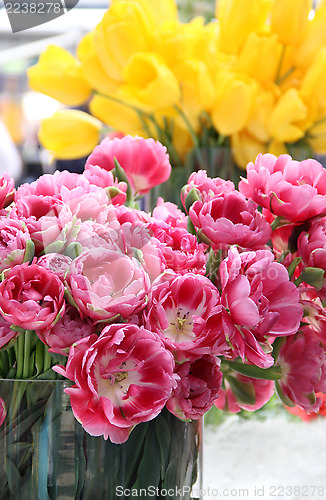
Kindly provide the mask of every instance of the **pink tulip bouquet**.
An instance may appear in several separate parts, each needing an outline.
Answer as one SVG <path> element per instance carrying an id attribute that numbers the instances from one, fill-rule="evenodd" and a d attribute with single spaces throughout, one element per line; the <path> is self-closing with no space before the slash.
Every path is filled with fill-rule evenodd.
<path id="1" fill-rule="evenodd" d="M 61 377 L 72 381 L 66 390 L 75 417 L 89 434 L 116 443 L 125 443 L 140 424 L 153 420 L 164 410 L 184 421 L 199 420 L 214 404 L 223 411 L 258 410 L 271 398 L 275 390 L 286 406 L 297 406 L 307 412 L 318 412 L 326 389 L 326 313 L 322 302 L 326 299 L 326 171 L 316 160 L 295 161 L 289 156 L 260 155 L 247 168 L 247 177 L 241 180 L 237 189 L 231 181 L 208 177 L 205 171 L 192 172 L 181 193 L 182 209 L 160 198 L 150 214 L 141 209 L 147 191 L 169 178 L 171 168 L 166 148 L 152 139 L 128 136 L 104 140 L 89 156 L 82 175 L 58 171 L 15 189 L 12 179 L 6 174 L 1 177 L 0 252 L 1 256 L 0 311 L 0 376 L 4 379 L 34 380 Z M 1 404 L 2 423 L 11 409 Z"/>

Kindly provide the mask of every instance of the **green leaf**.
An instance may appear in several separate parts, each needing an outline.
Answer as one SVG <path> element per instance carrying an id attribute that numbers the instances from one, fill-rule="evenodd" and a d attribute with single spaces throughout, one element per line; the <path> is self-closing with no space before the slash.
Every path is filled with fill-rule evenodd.
<path id="1" fill-rule="evenodd" d="M 116 158 L 114 158 L 115 169 L 112 171 L 115 178 L 116 177 L 119 182 L 124 182 L 127 184 L 126 199 L 126 203 L 128 204 L 131 202 L 132 198 L 132 192 L 130 187 L 128 178 L 124 170 L 121 166 Z"/>
<path id="2" fill-rule="evenodd" d="M 253 384 L 252 382 L 246 383 L 242 383 L 236 378 L 228 374 L 225 376 L 236 398 L 237 402 L 248 405 L 254 405 L 256 402 L 256 396 Z"/>
<path id="3" fill-rule="evenodd" d="M 78 242 L 75 242 L 71 243 L 66 247 L 64 251 L 64 255 L 65 255 L 71 258 L 71 259 L 75 259 L 77 257 L 82 253 L 83 249 L 82 245 Z"/>
<path id="4" fill-rule="evenodd" d="M 137 472 L 137 478 L 132 488 L 138 489 L 143 488 L 148 489 L 150 486 L 159 487 L 161 475 L 160 452 L 159 444 L 154 426 L 148 426 L 148 430 L 146 434 L 143 456 L 139 464 Z"/>
<path id="5" fill-rule="evenodd" d="M 301 282 L 305 282 L 319 290 L 322 288 L 324 279 L 324 275 L 325 271 L 323 269 L 312 267 L 306 267 L 302 272 L 300 276 L 295 282 L 296 285 L 300 284 Z"/>
<path id="6" fill-rule="evenodd" d="M 170 428 L 164 417 L 164 413 L 157 419 L 155 419 L 155 428 L 160 450 L 161 462 L 161 477 L 164 478 L 166 470 L 168 466 L 170 453 L 171 443 L 172 436 Z"/>
<path id="7" fill-rule="evenodd" d="M 288 269 L 289 278 L 291 279 L 294 273 L 296 268 L 301 260 L 302 260 L 301 257 L 295 257 L 289 266 Z"/>
<path id="8" fill-rule="evenodd" d="M 31 262 L 34 256 L 35 252 L 35 246 L 32 240 L 27 240 L 26 245 L 23 261 L 23 263 L 27 262 Z"/>
<path id="9" fill-rule="evenodd" d="M 292 400 L 291 400 L 284 394 L 278 381 L 275 381 L 275 387 L 276 393 L 279 398 L 282 402 L 283 404 L 289 407 L 294 407 L 295 405 Z"/>
<path id="10" fill-rule="evenodd" d="M 266 369 L 258 367 L 254 365 L 245 364 L 240 362 L 232 361 L 223 361 L 221 366 L 225 365 L 235 371 L 245 376 L 253 378 L 269 380 L 279 380 L 281 377 L 281 368 L 278 366 L 273 366 L 270 368 L 266 368 Z"/>

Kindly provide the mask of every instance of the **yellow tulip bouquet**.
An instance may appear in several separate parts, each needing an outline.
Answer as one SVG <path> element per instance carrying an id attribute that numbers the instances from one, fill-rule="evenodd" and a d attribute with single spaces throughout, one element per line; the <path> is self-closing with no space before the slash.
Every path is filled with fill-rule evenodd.
<path id="1" fill-rule="evenodd" d="M 66 159 L 87 156 L 108 130 L 114 130 L 126 135 L 153 137 L 166 145 L 173 165 L 183 165 L 191 152 L 200 148 L 226 146 L 231 151 L 235 163 L 242 169 L 260 153 L 268 152 L 278 155 L 288 152 L 296 157 L 298 151 L 304 151 L 303 157 L 326 153 L 326 3 L 322 0 L 313 11 L 313 0 L 217 0 L 215 16 L 209 23 L 199 16 L 188 22 L 179 21 L 175 0 L 111 0 L 110 5 L 99 24 L 81 39 L 77 49 L 76 57 L 61 47 L 50 45 L 41 55 L 37 64 L 28 70 L 30 87 L 54 98 L 71 108 L 86 105 L 88 113 L 73 109 L 63 109 L 42 123 L 40 129 L 40 142 L 57 158 Z"/>

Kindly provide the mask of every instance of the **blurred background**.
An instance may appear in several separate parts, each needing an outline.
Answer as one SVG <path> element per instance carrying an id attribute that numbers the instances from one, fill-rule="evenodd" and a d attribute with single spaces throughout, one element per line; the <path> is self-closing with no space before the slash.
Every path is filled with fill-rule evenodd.
<path id="1" fill-rule="evenodd" d="M 49 116 L 62 106 L 58 101 L 39 93 L 30 90 L 27 83 L 26 72 L 27 68 L 36 63 L 40 54 L 45 47 L 51 43 L 62 46 L 74 54 L 78 43 L 82 36 L 95 27 L 102 17 L 110 2 L 109 0 L 79 0 L 78 5 L 63 16 L 37 27 L 13 34 L 5 8 L 3 0 L 0 0 L 0 171 L 9 171 L 18 186 L 23 182 L 30 182 L 48 171 L 53 171 L 56 166 L 49 161 L 46 152 L 42 151 L 37 138 L 37 131 L 40 120 Z M 202 15 L 209 19 L 214 15 L 215 0 L 180 0 L 178 4 L 180 20 L 187 21 L 195 15 Z M 80 161 L 76 161 L 75 170 L 80 171 Z"/>
<path id="2" fill-rule="evenodd" d="M 79 0 L 78 4 L 66 14 L 40 26 L 16 33 L 12 33 L 11 27 L 5 10 L 4 1 L 0 0 L 0 171 L 9 171 L 18 186 L 21 182 L 30 182 L 37 178 L 44 173 L 51 172 L 56 168 L 63 169 L 65 166 L 52 163 L 47 153 L 40 147 L 37 137 L 38 126 L 41 120 L 51 115 L 62 106 L 58 101 L 32 90 L 28 88 L 26 73 L 27 68 L 36 63 L 40 54 L 48 45 L 52 43 L 65 48 L 74 54 L 81 37 L 96 26 L 109 6 L 110 0 Z M 178 0 L 179 20 L 186 22 L 199 15 L 209 20 L 214 17 L 215 5 L 215 0 Z M 73 160 L 70 164 L 70 170 L 78 172 L 82 170 L 83 160 Z M 320 1 L 316 0 L 315 5 Z"/>

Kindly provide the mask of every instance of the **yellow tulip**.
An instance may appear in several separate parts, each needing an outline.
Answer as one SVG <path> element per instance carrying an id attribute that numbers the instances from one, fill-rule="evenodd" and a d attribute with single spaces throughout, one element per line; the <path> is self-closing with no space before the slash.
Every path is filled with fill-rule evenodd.
<path id="1" fill-rule="evenodd" d="M 50 44 L 40 56 L 38 63 L 27 70 L 28 80 L 29 86 L 34 90 L 45 94 L 69 106 L 76 106 L 85 102 L 88 98 L 91 92 L 91 88 L 84 77 L 81 66 L 75 58 L 66 49 Z"/>
<path id="2" fill-rule="evenodd" d="M 300 97 L 298 91 L 292 87 L 282 95 L 276 104 L 269 117 L 267 125 L 268 131 L 272 138 L 279 142 L 294 142 L 300 139 L 304 136 L 304 131 L 299 126 L 299 122 L 306 119 L 308 111 L 306 106 Z"/>
<path id="3" fill-rule="evenodd" d="M 179 156 L 182 163 L 186 160 L 187 155 L 193 148 L 195 146 L 188 128 L 185 127 L 183 122 L 178 118 L 174 120 L 173 128 L 173 132 L 172 143 L 174 148 Z"/>
<path id="4" fill-rule="evenodd" d="M 303 39 L 297 47 L 295 53 L 294 64 L 300 68 L 307 68 L 312 62 L 314 57 L 319 50 L 326 45 L 326 5 L 317 9 L 314 18 L 309 23 L 303 35 Z"/>
<path id="5" fill-rule="evenodd" d="M 253 105 L 256 88 L 255 82 L 243 76 L 233 74 L 226 71 L 221 71 L 217 76 L 215 90 L 216 94 L 211 113 L 211 119 L 217 131 L 223 135 L 231 135 L 243 129 L 249 120 Z"/>
<path id="6" fill-rule="evenodd" d="M 308 141 L 314 152 L 318 154 L 325 155 L 326 153 L 326 110 L 325 108 L 323 118 L 319 120 L 316 124 L 312 126 L 307 136 L 308 137 Z"/>
<path id="7" fill-rule="evenodd" d="M 148 16 L 150 17 L 152 21 L 153 27 L 158 26 L 163 23 L 169 21 L 178 19 L 178 13 L 177 6 L 174 0 L 155 0 L 155 2 L 152 0 L 132 0 L 134 3 L 139 5 L 142 9 L 146 11 Z M 111 0 L 111 4 L 121 2 L 121 0 Z"/>
<path id="8" fill-rule="evenodd" d="M 82 38 L 77 48 L 77 57 L 81 63 L 83 73 L 85 78 L 93 89 L 105 94 L 114 92 L 117 88 L 117 83 L 110 79 L 101 62 L 95 49 L 94 38 L 94 33 L 92 30 Z"/>
<path id="9" fill-rule="evenodd" d="M 277 34 L 280 41 L 284 44 L 295 45 L 302 39 L 304 31 L 308 24 L 308 16 L 312 8 L 312 0 L 274 0 L 273 7 L 271 13 L 271 28 L 273 32 Z"/>
<path id="10" fill-rule="evenodd" d="M 146 11 L 142 7 L 132 0 L 125 0 L 123 1 L 117 1 L 112 4 L 94 31 L 94 43 L 96 51 L 103 67 L 107 73 L 110 79 L 118 83 L 123 83 L 123 78 L 122 73 L 130 58 L 134 53 L 150 50 L 152 37 L 150 17 Z"/>
<path id="11" fill-rule="evenodd" d="M 243 44 L 248 35 L 252 32 L 257 32 L 262 30 L 265 24 L 272 0 L 219 0 L 217 3 L 216 16 L 219 20 L 220 29 L 219 42 L 219 48 L 223 51 L 234 54 L 238 53 L 239 49 Z"/>
<path id="12" fill-rule="evenodd" d="M 324 108 L 326 105 L 326 47 L 318 52 L 313 62 L 307 71 L 302 80 L 301 89 L 300 93 L 304 100 L 308 102 L 312 101 L 316 103 L 317 108 Z"/>
<path id="13" fill-rule="evenodd" d="M 267 151 L 266 152 L 270 153 L 276 156 L 279 156 L 283 154 L 288 154 L 289 152 L 284 143 L 281 143 L 274 140 L 273 140 L 268 143 Z"/>
<path id="14" fill-rule="evenodd" d="M 239 70 L 247 73 L 258 81 L 265 81 L 267 80 L 274 81 L 276 77 L 281 58 L 282 50 L 282 45 L 278 40 L 276 35 L 266 36 L 261 36 L 255 33 L 250 33 L 240 51 L 237 63 Z"/>
<path id="15" fill-rule="evenodd" d="M 240 168 L 245 169 L 248 163 L 255 160 L 258 154 L 266 152 L 266 145 L 253 137 L 249 133 L 245 131 L 240 132 L 232 135 L 230 140 L 231 142 L 232 154 L 236 163 Z"/>
<path id="16" fill-rule="evenodd" d="M 91 153 L 95 146 L 99 143 L 102 124 L 95 118 L 84 112 L 77 110 L 66 110 L 62 109 L 57 111 L 54 115 L 42 121 L 39 132 L 39 139 L 44 148 L 50 151 L 56 159 L 71 159 L 84 157 Z"/>
<path id="17" fill-rule="evenodd" d="M 140 101 L 156 110 L 167 108 L 177 104 L 180 97 L 180 90 L 178 82 L 175 76 L 165 63 L 163 59 L 156 54 L 147 52 L 143 53 L 139 52 L 130 57 L 130 59 L 123 71 L 123 75 L 131 95 L 134 95 L 135 99 Z"/>
<path id="18" fill-rule="evenodd" d="M 188 59 L 175 66 L 174 71 L 182 91 L 182 106 L 188 116 L 195 116 L 199 114 L 203 111 L 209 111 L 215 96 L 215 89 L 213 79 L 205 63 L 197 59 Z"/>
<path id="19" fill-rule="evenodd" d="M 264 142 L 269 142 L 270 136 L 267 127 L 268 120 L 273 109 L 275 105 L 276 98 L 275 91 L 269 90 L 259 89 L 257 96 L 255 100 L 255 104 L 253 110 L 252 115 L 246 126 L 246 130 L 255 138 L 259 141 Z"/>
<path id="20" fill-rule="evenodd" d="M 91 113 L 97 118 L 107 125 L 108 125 L 116 130 L 125 134 L 138 135 L 144 135 L 143 123 L 139 115 L 132 106 L 134 103 L 129 96 L 127 98 L 120 94 L 116 94 L 117 100 L 112 99 L 99 95 L 95 95 L 90 102 L 89 107 Z"/>
<path id="21" fill-rule="evenodd" d="M 174 65 L 186 59 L 193 57 L 197 40 L 195 33 L 193 33 L 189 30 L 185 28 L 188 26 L 177 21 L 170 21 L 161 26 L 162 27 L 153 34 L 153 47 L 156 53 L 161 56 L 169 67 L 173 68 Z"/>

